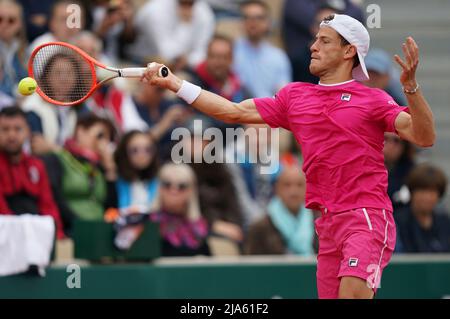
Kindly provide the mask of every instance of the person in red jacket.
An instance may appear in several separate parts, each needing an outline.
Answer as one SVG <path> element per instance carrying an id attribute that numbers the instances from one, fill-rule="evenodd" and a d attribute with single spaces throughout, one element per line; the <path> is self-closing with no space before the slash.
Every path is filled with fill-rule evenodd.
<path id="1" fill-rule="evenodd" d="M 23 152 L 23 145 L 29 136 L 30 132 L 26 119 L 26 114 L 19 108 L 15 106 L 4 108 L 0 112 L 0 215 L 30 213 L 50 216 L 55 220 L 57 234 L 57 238 L 63 238 L 64 234 L 58 208 L 54 201 L 47 174 L 44 164 L 38 158 L 28 155 Z"/>

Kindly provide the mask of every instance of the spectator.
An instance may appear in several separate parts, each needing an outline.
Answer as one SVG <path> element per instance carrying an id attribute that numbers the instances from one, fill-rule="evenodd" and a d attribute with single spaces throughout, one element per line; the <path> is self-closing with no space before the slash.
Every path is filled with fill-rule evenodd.
<path id="1" fill-rule="evenodd" d="M 237 190 L 238 198 L 244 214 L 244 224 L 246 227 L 262 217 L 273 195 L 272 177 L 268 174 L 261 174 L 262 166 L 260 154 L 267 154 L 272 147 L 271 134 L 271 130 L 269 126 L 264 124 L 247 124 L 242 132 L 237 137 L 236 142 L 231 144 L 226 150 L 227 165 L 232 177 L 233 182 Z"/>
<path id="2" fill-rule="evenodd" d="M 156 142 L 159 150 L 158 155 L 160 159 L 165 160 L 169 158 L 173 142 L 171 139 L 171 134 L 174 128 L 183 124 L 189 119 L 190 113 L 184 106 L 176 101 L 168 99 L 165 95 L 166 91 L 157 87 L 139 86 L 126 109 L 122 109 L 122 113 L 127 114 L 127 117 L 123 117 L 123 129 L 126 131 L 134 129 L 149 131 Z M 127 109 L 127 113 L 123 112 Z"/>
<path id="3" fill-rule="evenodd" d="M 38 159 L 32 156 L 26 155 L 23 151 L 23 146 L 29 135 L 29 129 L 27 125 L 25 113 L 19 107 L 6 107 L 0 111 L 0 170 L 3 174 L 0 174 L 0 214 L 23 214 L 28 213 L 44 215 L 50 215 L 55 221 L 57 236 L 60 239 L 64 237 L 64 233 L 58 208 L 54 201 L 47 174 L 44 164 Z"/>
<path id="4" fill-rule="evenodd" d="M 246 254 L 284 254 L 288 253 L 305 256 L 309 256 L 313 254 L 314 223 L 313 213 L 304 206 L 306 183 L 305 176 L 301 171 L 301 167 L 295 160 L 290 163 L 286 162 L 280 165 L 280 172 L 275 185 L 275 192 L 276 194 L 267 207 L 268 214 L 257 222 L 250 226 L 244 250 Z"/>
<path id="5" fill-rule="evenodd" d="M 162 256 L 181 256 L 210 255 L 210 251 L 206 239 L 208 235 L 208 226 L 207 222 L 201 215 L 199 207 L 198 190 L 194 172 L 187 164 L 174 164 L 170 163 L 163 166 L 159 174 L 160 185 L 159 186 L 159 194 L 155 203 L 154 212 L 150 214 L 150 220 L 160 223 L 160 230 L 162 238 Z"/>
<path id="6" fill-rule="evenodd" d="M 195 71 L 201 82 L 202 87 L 224 97 L 233 102 L 239 102 L 246 98 L 245 92 L 236 73 L 232 70 L 233 60 L 233 40 L 225 36 L 215 34 L 209 43 L 206 60 L 196 67 Z"/>
<path id="7" fill-rule="evenodd" d="M 113 64 L 118 62 L 120 57 L 123 57 L 122 44 L 128 43 L 134 40 L 135 36 L 135 32 L 133 22 L 135 11 L 133 4 L 130 0 L 113 1 L 103 0 L 98 0 L 92 10 L 93 16 L 93 29 L 98 36 L 102 39 L 105 45 L 105 50 L 106 54 Z"/>
<path id="8" fill-rule="evenodd" d="M 446 177 L 442 170 L 431 165 L 427 164 L 420 164 L 411 173 L 408 178 L 407 184 L 411 194 L 411 202 L 409 206 L 397 211 L 394 215 L 397 226 L 398 236 L 397 250 L 401 252 L 410 253 L 446 253 L 450 252 L 450 220 L 447 212 L 437 208 L 438 203 L 445 193 L 447 182 Z"/>
<path id="9" fill-rule="evenodd" d="M 103 49 L 103 44 L 100 38 L 95 34 L 90 31 L 84 30 L 73 36 L 70 40 L 71 43 L 85 52 L 90 56 L 94 58 L 98 61 L 106 65 L 111 65 L 113 64 L 109 58 L 109 57 L 104 54 Z M 103 75 L 101 69 L 97 69 L 97 75 Z M 107 76 L 110 76 L 112 74 L 110 72 L 106 71 Z M 100 77 L 99 80 L 106 78 L 104 77 Z"/>
<path id="10" fill-rule="evenodd" d="M 233 61 L 233 41 L 228 37 L 220 35 L 214 35 L 208 46 L 207 59 L 196 67 L 195 72 L 199 80 L 199 85 L 203 88 L 222 96 L 233 102 L 239 102 L 245 99 L 248 94 L 243 87 L 236 73 L 234 73 L 232 69 Z M 225 133 L 225 129 L 228 127 L 236 127 L 211 118 L 211 125 L 220 129 Z"/>
<path id="11" fill-rule="evenodd" d="M 57 150 L 62 147 L 67 139 L 72 136 L 78 116 L 85 111 L 84 105 L 78 105 L 74 107 L 60 107 L 43 100 L 38 94 L 34 94 L 24 99 L 22 106 L 24 110 L 28 112 L 28 117 L 32 132 L 31 146 L 34 154 L 41 155 Z M 77 62 L 70 57 L 63 54 L 56 54 L 51 57 L 47 63 L 43 74 L 41 78 L 41 85 L 45 85 L 52 88 L 50 92 L 54 92 L 53 98 L 64 101 L 70 93 L 75 91 L 80 84 L 75 74 L 65 72 L 58 60 L 67 59 L 72 63 L 74 68 L 78 67 Z"/>
<path id="12" fill-rule="evenodd" d="M 186 149 L 191 151 L 191 161 L 190 165 L 194 171 L 198 182 L 198 187 L 201 212 L 208 222 L 212 234 L 227 238 L 236 243 L 241 243 L 243 239 L 243 232 L 244 216 L 239 201 L 237 191 L 233 182 L 232 176 L 226 164 L 219 162 L 206 163 L 203 154 L 205 148 L 211 141 L 202 137 L 197 135 L 197 130 L 189 125 L 193 134 L 191 138 L 183 140 Z"/>
<path id="13" fill-rule="evenodd" d="M 357 19 L 362 22 L 364 17 L 361 8 L 354 4 L 352 0 L 333 1 L 327 0 L 286 0 L 283 13 L 283 19 L 282 34 L 287 53 L 291 61 L 293 68 L 294 81 L 308 82 L 313 80 L 318 81 L 310 76 L 309 67 L 311 54 L 309 49 L 311 41 L 316 37 L 316 33 L 312 33 L 316 24 L 323 15 L 327 14 L 326 10 L 333 10 L 332 13 L 341 13 L 349 15 Z"/>
<path id="14" fill-rule="evenodd" d="M 194 67 L 199 63 L 204 60 L 209 40 L 213 34 L 215 26 L 215 21 L 213 13 L 209 5 L 202 0 L 152 0 L 143 6 L 136 15 L 135 26 L 137 35 L 136 41 L 129 49 L 128 53 L 136 63 L 142 63 L 148 60 L 149 57 L 158 56 L 174 64 L 173 70 L 177 70 L 182 69 L 187 66 Z"/>
<path id="15" fill-rule="evenodd" d="M 84 7 L 79 1 L 75 0 L 58 0 L 54 2 L 54 3 L 50 11 L 50 16 L 48 25 L 49 31 L 39 36 L 30 44 L 29 48 L 30 52 L 40 45 L 48 42 L 61 41 L 66 42 L 70 42 L 70 39 L 73 37 L 84 28 L 85 20 L 85 16 Z M 71 27 L 67 22 L 73 12 L 66 8 L 71 5 L 78 5 L 81 10 L 80 24 L 80 28 L 75 27 Z"/>
<path id="16" fill-rule="evenodd" d="M 259 0 L 245 1 L 241 6 L 241 12 L 243 17 L 245 36 L 237 40 L 235 44 L 235 69 L 244 86 L 249 90 L 251 97 L 264 96 L 272 96 L 285 85 L 291 82 L 292 74 L 291 66 L 287 55 L 280 49 L 273 46 L 266 40 L 270 27 L 270 21 L 269 6 L 264 2 Z"/>
<path id="17" fill-rule="evenodd" d="M 408 105 L 400 82 L 400 75 L 397 69 L 393 66 L 390 55 L 382 49 L 376 49 L 371 49 L 365 59 L 366 67 L 370 77 L 371 78 L 364 83 L 370 87 L 379 88 L 386 91 L 389 95 L 393 97 L 397 104 L 402 105 Z"/>
<path id="18" fill-rule="evenodd" d="M 37 37 L 47 32 L 48 30 L 48 22 L 51 9 L 53 4 L 56 0 L 42 0 L 38 1 L 34 0 L 19 0 L 24 10 L 24 20 L 26 24 L 26 33 L 28 41 L 31 42 Z"/>
<path id="19" fill-rule="evenodd" d="M 11 105 L 15 103 L 15 98 L 4 92 L 5 91 L 0 90 L 0 110 Z M 4 76 L 3 63 L 4 63 L 1 54 L 0 56 L 0 83 L 2 83 L 2 79 L 3 81 L 5 74 Z"/>
<path id="20" fill-rule="evenodd" d="M 0 0 L 0 87 L 0 92 L 15 98 L 17 84 L 21 79 L 27 76 L 26 65 L 26 48 L 27 44 L 25 34 L 22 8 L 20 4 L 13 0 Z"/>
<path id="21" fill-rule="evenodd" d="M 115 187 L 116 179 L 116 167 L 114 161 L 111 143 L 114 138 L 114 128 L 108 120 L 92 115 L 87 115 L 78 119 L 73 138 L 66 142 L 64 148 L 44 158 L 50 175 L 53 191 L 62 216 L 65 228 L 70 233 L 74 219 L 91 220 L 102 220 L 104 211 L 110 207 L 117 207 L 117 203 Z"/>
<path id="22" fill-rule="evenodd" d="M 388 171 L 388 194 L 393 204 L 394 212 L 399 208 L 407 204 L 410 200 L 410 194 L 408 189 L 406 186 L 406 179 L 409 174 L 415 165 L 415 147 L 407 141 L 401 139 L 395 134 L 389 133 L 385 133 L 385 140 L 383 152 L 384 152 L 385 165 Z"/>
<path id="23" fill-rule="evenodd" d="M 119 177 L 116 184 L 118 200 L 118 209 L 125 211 L 128 209 L 135 210 L 142 212 L 148 212 L 152 203 L 155 198 L 158 184 L 156 176 L 157 172 L 156 145 L 147 133 L 134 130 L 125 134 L 122 138 L 114 154 L 115 161 L 117 166 Z"/>

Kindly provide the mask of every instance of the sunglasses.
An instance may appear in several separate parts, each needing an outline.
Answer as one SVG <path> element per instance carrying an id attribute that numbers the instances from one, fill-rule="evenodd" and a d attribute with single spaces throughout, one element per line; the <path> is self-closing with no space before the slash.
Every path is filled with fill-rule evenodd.
<path id="1" fill-rule="evenodd" d="M 11 25 L 16 23 L 19 20 L 15 17 L 12 17 L 0 16 L 0 24 L 3 24 L 1 23 L 6 22 Z"/>
<path id="2" fill-rule="evenodd" d="M 173 187 L 178 191 L 184 191 L 190 188 L 190 184 L 185 182 L 175 183 L 170 181 L 162 180 L 161 183 L 161 187 L 164 189 L 168 190 L 173 188 Z"/>
<path id="3" fill-rule="evenodd" d="M 131 147 L 128 149 L 128 153 L 131 155 L 136 155 L 141 153 L 144 154 L 149 155 L 154 153 L 155 149 L 155 147 L 153 146 L 139 147 L 135 146 L 137 147 Z"/>

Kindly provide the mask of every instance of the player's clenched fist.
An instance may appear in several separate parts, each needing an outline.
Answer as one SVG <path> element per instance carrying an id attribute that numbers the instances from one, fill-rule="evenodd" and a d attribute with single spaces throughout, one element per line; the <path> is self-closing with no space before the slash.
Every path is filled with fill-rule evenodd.
<path id="1" fill-rule="evenodd" d="M 168 89 L 172 91 L 176 92 L 181 88 L 182 81 L 172 73 L 170 71 L 165 65 L 154 62 L 147 64 L 147 69 L 141 79 L 142 82 L 157 86 L 159 87 Z"/>

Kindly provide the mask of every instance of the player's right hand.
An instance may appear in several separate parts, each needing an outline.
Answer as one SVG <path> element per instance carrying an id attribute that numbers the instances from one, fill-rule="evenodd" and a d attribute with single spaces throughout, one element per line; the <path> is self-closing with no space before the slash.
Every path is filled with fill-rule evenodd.
<path id="1" fill-rule="evenodd" d="M 160 69 L 165 65 L 153 62 L 148 64 L 147 69 L 141 79 L 141 81 L 150 85 L 154 85 L 163 88 L 168 89 L 176 93 L 181 87 L 182 81 L 169 70 L 169 73 L 167 77 L 160 77 L 158 74 Z"/>

